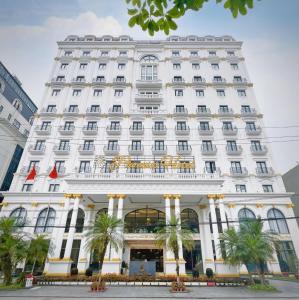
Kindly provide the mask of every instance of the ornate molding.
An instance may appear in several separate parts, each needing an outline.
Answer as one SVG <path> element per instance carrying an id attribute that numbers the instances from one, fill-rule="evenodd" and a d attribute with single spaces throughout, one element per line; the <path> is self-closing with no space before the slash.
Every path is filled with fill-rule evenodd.
<path id="1" fill-rule="evenodd" d="M 78 194 L 74 193 L 74 194 L 71 193 L 67 193 L 63 195 L 65 196 L 63 197 L 71 199 L 77 198 L 82 199 L 83 197 L 83 195 L 82 194 Z"/>
<path id="2" fill-rule="evenodd" d="M 40 204 L 37 202 L 31 202 L 31 205 L 32 207 L 36 207 Z"/>
<path id="3" fill-rule="evenodd" d="M 289 208 L 294 208 L 295 206 L 295 204 L 293 203 L 290 203 L 286 204 L 286 207 Z"/>
<path id="4" fill-rule="evenodd" d="M 87 207 L 91 209 L 94 209 L 95 207 L 95 205 L 93 204 L 88 204 Z"/>
<path id="5" fill-rule="evenodd" d="M 237 205 L 233 203 L 229 203 L 226 205 L 230 208 L 233 208 Z"/>
<path id="6" fill-rule="evenodd" d="M 258 208 L 260 208 L 264 207 L 264 204 L 260 203 L 257 203 L 256 206 Z"/>

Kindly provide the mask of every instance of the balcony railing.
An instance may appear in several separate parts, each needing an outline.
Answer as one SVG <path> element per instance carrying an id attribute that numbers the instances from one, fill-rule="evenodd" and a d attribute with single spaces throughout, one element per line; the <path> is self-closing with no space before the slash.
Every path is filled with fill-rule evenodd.
<path id="1" fill-rule="evenodd" d="M 56 168 L 58 175 L 64 175 L 66 171 L 66 168 L 64 166 L 58 167 L 60 168 L 56 167 Z M 47 170 L 48 175 L 53 169 L 53 167 L 49 167 Z"/>
<path id="2" fill-rule="evenodd" d="M 53 78 L 52 80 L 51 78 L 51 83 L 53 84 L 57 84 L 55 85 L 60 84 L 62 85 L 66 83 L 66 79 L 64 78 Z"/>
<path id="3" fill-rule="evenodd" d="M 84 167 L 77 167 L 75 168 L 75 172 L 79 174 L 91 174 L 92 172 L 92 168 L 90 166 L 86 166 Z"/>
<path id="4" fill-rule="evenodd" d="M 122 85 L 126 84 L 126 79 L 124 78 L 114 78 L 113 80 L 113 84 L 118 85 Z"/>
<path id="5" fill-rule="evenodd" d="M 42 108 L 40 112 L 41 115 L 49 116 L 54 115 L 57 113 L 57 108 L 55 107 L 50 109 L 46 108 Z"/>
<path id="6" fill-rule="evenodd" d="M 117 135 L 121 134 L 121 126 L 119 125 L 113 126 L 109 125 L 111 126 L 107 126 L 106 129 L 107 134 L 112 135 Z"/>
<path id="7" fill-rule="evenodd" d="M 70 135 L 74 134 L 75 128 L 75 126 L 73 125 L 68 126 L 62 125 L 58 127 L 58 131 L 59 131 L 61 135 Z"/>
<path id="8" fill-rule="evenodd" d="M 98 127 L 97 126 L 93 126 L 91 127 L 87 125 L 88 126 L 83 126 L 82 131 L 85 135 L 97 135 L 98 131 Z"/>
<path id="9" fill-rule="evenodd" d="M 201 151 L 202 155 L 216 155 L 217 151 L 217 147 L 214 145 L 202 145 L 201 147 Z"/>
<path id="10" fill-rule="evenodd" d="M 76 107 L 72 109 L 68 108 L 69 109 L 64 109 L 64 114 L 67 115 L 72 116 L 77 115 L 79 114 L 79 110 L 78 107 Z"/>
<path id="11" fill-rule="evenodd" d="M 229 108 L 227 109 L 220 109 L 218 110 L 218 114 L 221 116 L 232 116 L 234 113 L 233 109 Z"/>
<path id="12" fill-rule="evenodd" d="M 254 155 L 265 155 L 267 153 L 268 149 L 267 147 L 263 145 L 257 146 L 251 145 L 250 150 L 251 148 L 251 153 Z"/>
<path id="13" fill-rule="evenodd" d="M 95 145 L 87 145 L 83 144 L 79 146 L 78 149 L 79 153 L 83 155 L 89 155 L 94 154 L 95 149 Z"/>
<path id="14" fill-rule="evenodd" d="M 185 80 L 182 78 L 173 78 L 172 81 L 173 84 L 181 84 L 185 83 Z"/>
<path id="15" fill-rule="evenodd" d="M 260 135 L 262 130 L 260 126 L 254 127 L 252 127 L 246 126 L 245 130 L 247 134 L 248 135 L 253 136 Z"/>
<path id="16" fill-rule="evenodd" d="M 157 103 L 162 101 L 163 99 L 163 97 L 161 93 L 154 94 L 154 93 L 152 94 L 136 94 L 135 97 L 136 102 L 140 102 L 145 103 L 147 102 L 147 99 L 150 103 L 154 102 L 158 102 Z"/>
<path id="17" fill-rule="evenodd" d="M 274 171 L 271 167 L 267 167 L 263 168 L 258 167 L 257 169 L 256 167 L 256 175 L 260 177 L 267 177 L 272 176 L 274 175 Z"/>
<path id="18" fill-rule="evenodd" d="M 226 146 L 226 151 L 228 155 L 239 155 L 241 154 L 243 150 L 241 146 L 239 145 L 235 146 Z"/>
<path id="19" fill-rule="evenodd" d="M 44 145 L 30 145 L 28 150 L 30 150 L 28 151 L 32 154 L 38 155 L 46 153 L 45 152 L 46 146 Z"/>
<path id="20" fill-rule="evenodd" d="M 162 81 L 158 79 L 147 80 L 143 80 L 144 79 L 140 80 L 136 80 L 136 87 L 139 88 L 147 87 L 151 87 L 156 88 L 154 87 L 161 88 L 162 86 Z"/>
<path id="21" fill-rule="evenodd" d="M 104 78 L 93 78 L 92 83 L 94 85 L 102 85 L 106 84 L 106 79 Z"/>
<path id="22" fill-rule="evenodd" d="M 70 145 L 55 145 L 53 148 L 53 152 L 58 155 L 65 155 L 70 153 Z"/>
<path id="23" fill-rule="evenodd" d="M 182 155 L 187 155 L 191 154 L 192 150 L 192 147 L 189 145 L 177 145 L 176 148 L 177 154 Z"/>
<path id="24" fill-rule="evenodd" d="M 51 127 L 50 125 L 42 127 L 44 126 L 40 125 L 37 125 L 35 128 L 35 130 L 36 134 L 41 135 L 50 135 L 51 133 Z"/>
<path id="25" fill-rule="evenodd" d="M 248 116 L 248 117 L 252 116 L 256 116 L 257 112 L 256 109 L 252 108 L 248 108 L 250 109 L 241 109 L 241 116 L 245 117 Z"/>
<path id="26" fill-rule="evenodd" d="M 165 125 L 161 126 L 153 126 L 152 129 L 152 134 L 155 135 L 165 135 L 167 133 L 167 129 Z"/>
<path id="27" fill-rule="evenodd" d="M 214 130 L 213 126 L 209 126 L 208 128 L 198 126 L 198 130 L 200 135 L 202 136 L 206 136 L 213 135 L 214 131 Z"/>
<path id="28" fill-rule="evenodd" d="M 111 115 L 118 116 L 123 115 L 123 109 L 122 107 L 120 108 L 116 108 L 118 109 L 113 108 L 109 108 L 109 114 Z"/>
<path id="29" fill-rule="evenodd" d="M 134 155 L 142 155 L 144 151 L 144 149 L 143 145 L 138 146 L 134 146 L 130 145 L 128 148 L 128 150 L 129 154 Z"/>
<path id="30" fill-rule="evenodd" d="M 100 107 L 95 107 L 97 108 L 92 107 L 88 107 L 86 111 L 86 115 L 91 116 L 100 116 L 101 112 Z"/>
<path id="31" fill-rule="evenodd" d="M 231 127 L 222 127 L 223 136 L 224 135 L 229 135 L 234 136 L 232 135 L 237 135 L 238 131 L 238 128 L 235 126 Z"/>
<path id="32" fill-rule="evenodd" d="M 71 82 L 73 83 L 71 84 L 82 84 L 86 83 L 86 79 L 84 78 L 73 78 Z"/>
<path id="33" fill-rule="evenodd" d="M 34 167 L 32 166 L 29 168 L 28 164 L 27 166 L 24 166 L 21 168 L 19 173 L 22 175 L 28 175 L 32 169 Z M 40 167 L 39 166 L 35 166 L 35 169 L 38 174 L 40 170 Z"/>
<path id="34" fill-rule="evenodd" d="M 202 77 L 194 78 L 193 76 L 192 83 L 195 84 L 202 84 L 206 83 L 206 79 Z"/>
<path id="35" fill-rule="evenodd" d="M 248 172 L 246 168 L 244 167 L 232 167 L 231 169 L 230 167 L 230 172 L 231 176 L 238 177 L 244 177 L 248 175 Z"/>
<path id="36" fill-rule="evenodd" d="M 201 108 L 197 107 L 196 111 L 197 115 L 205 117 L 207 116 L 211 116 L 211 112 L 210 108 Z"/>
<path id="37" fill-rule="evenodd" d="M 190 127 L 188 126 L 183 127 L 181 126 L 175 126 L 175 134 L 178 135 L 189 135 L 190 133 Z"/>
<path id="38" fill-rule="evenodd" d="M 217 79 L 213 78 L 212 83 L 215 84 L 226 84 L 226 79 L 224 78 L 219 78 Z"/>
<path id="39" fill-rule="evenodd" d="M 115 155 L 119 154 L 120 149 L 119 145 L 110 146 L 106 145 L 103 150 L 106 155 Z"/>
<path id="40" fill-rule="evenodd" d="M 247 79 L 242 77 L 240 78 L 233 78 L 233 83 L 236 84 L 247 84 Z"/>
<path id="41" fill-rule="evenodd" d="M 143 127 L 138 127 L 130 126 L 129 131 L 130 129 L 130 134 L 133 135 L 143 135 L 144 133 L 144 127 L 142 126 Z"/>
<path id="42" fill-rule="evenodd" d="M 167 146 L 163 145 L 165 146 L 158 146 L 160 147 L 154 146 L 152 146 L 152 151 L 153 155 L 166 155 L 167 153 Z"/>
<path id="43" fill-rule="evenodd" d="M 187 108 L 175 108 L 174 111 L 174 115 L 179 116 L 183 116 L 188 115 L 188 111 Z"/>

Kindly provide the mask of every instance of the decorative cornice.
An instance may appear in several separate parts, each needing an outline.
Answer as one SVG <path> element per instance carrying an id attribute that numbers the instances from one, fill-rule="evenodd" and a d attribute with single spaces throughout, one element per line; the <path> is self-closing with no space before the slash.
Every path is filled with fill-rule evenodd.
<path id="1" fill-rule="evenodd" d="M 285 205 L 288 207 L 286 208 L 294 208 L 295 206 L 295 204 L 293 203 L 289 203 Z"/>
<path id="2" fill-rule="evenodd" d="M 82 199 L 83 197 L 83 195 L 81 194 L 77 194 L 67 193 L 63 195 L 65 196 L 63 197 L 71 199 L 77 198 Z"/>

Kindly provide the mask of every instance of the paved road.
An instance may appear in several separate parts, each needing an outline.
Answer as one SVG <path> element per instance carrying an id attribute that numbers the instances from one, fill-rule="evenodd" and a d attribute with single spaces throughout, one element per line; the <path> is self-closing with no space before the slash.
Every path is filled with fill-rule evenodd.
<path id="1" fill-rule="evenodd" d="M 179 294 L 171 294 L 168 287 L 109 287 L 105 293 L 93 293 L 89 292 L 89 287 L 85 286 L 63 287 L 47 286 L 37 287 L 27 290 L 5 291 L 0 291 L 0 300 L 4 299 L 8 299 L 12 300 L 17 299 L 22 299 L 27 300 L 31 299 L 36 300 L 60 300 L 80 299 L 85 300 L 94 298 L 109 299 L 117 299 L 121 300 L 126 299 L 188 299 L 231 299 L 235 300 L 252 299 L 299 299 L 299 283 L 295 282 L 279 281 L 274 281 L 270 282 L 279 289 L 279 292 L 272 293 L 254 292 L 249 291 L 247 288 L 241 287 L 189 287 L 189 293 Z"/>

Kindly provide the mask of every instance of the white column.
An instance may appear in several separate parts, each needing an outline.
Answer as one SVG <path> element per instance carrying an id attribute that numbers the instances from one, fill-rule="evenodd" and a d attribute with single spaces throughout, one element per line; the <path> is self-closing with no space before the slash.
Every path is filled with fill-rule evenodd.
<path id="1" fill-rule="evenodd" d="M 76 228 L 75 227 L 77 219 L 79 204 L 80 199 L 81 195 L 75 195 L 73 208 L 70 226 L 67 240 L 66 247 L 65 251 L 64 258 L 70 258 L 75 231 Z"/>
<path id="2" fill-rule="evenodd" d="M 58 223 L 59 228 L 57 228 L 57 230 L 54 236 L 56 237 L 53 240 L 54 247 L 53 258 L 59 258 L 64 235 L 66 222 L 70 204 L 70 199 L 67 197 L 66 196 L 64 203 L 64 208 L 61 213 L 59 222 Z"/>
<path id="3" fill-rule="evenodd" d="M 216 259 L 222 258 L 221 257 L 221 252 L 220 248 L 219 235 L 217 221 L 214 200 L 215 195 L 209 195 L 208 194 L 211 217 L 213 232 L 214 242 L 216 255 Z"/>
<path id="4" fill-rule="evenodd" d="M 221 219 L 223 231 L 227 230 L 226 216 L 225 211 L 225 210 L 222 197 L 220 197 L 218 201 L 219 208 L 220 212 Z"/>
<path id="5" fill-rule="evenodd" d="M 181 196 L 179 195 L 174 195 L 175 201 L 175 214 L 176 218 L 178 221 L 178 228 L 180 231 L 181 227 L 181 217 L 180 204 L 180 200 Z M 179 259 L 183 259 L 183 248 L 181 239 L 178 240 L 179 248 Z"/>
<path id="6" fill-rule="evenodd" d="M 125 195 L 120 194 L 122 195 L 118 195 L 118 204 L 117 215 L 117 219 L 122 220 L 123 218 L 123 208 L 125 196 Z M 114 251 L 115 253 L 113 257 L 120 260 L 122 259 L 122 254 L 123 250 L 121 246 L 118 250 L 119 251 Z M 118 229 L 118 232 L 121 236 L 123 233 L 123 223 Z"/>
<path id="7" fill-rule="evenodd" d="M 113 195 L 109 194 L 108 197 L 109 200 L 108 205 L 108 214 L 109 216 L 113 216 L 114 199 L 115 195 Z"/>
<path id="8" fill-rule="evenodd" d="M 170 201 L 171 195 L 166 194 L 164 195 L 163 195 L 165 202 L 165 211 L 166 225 L 167 227 L 170 223 L 171 217 L 171 208 Z M 167 247 L 166 246 L 166 251 L 165 255 L 166 260 L 168 259 L 172 259 L 174 258 L 172 252 L 167 249 Z"/>

